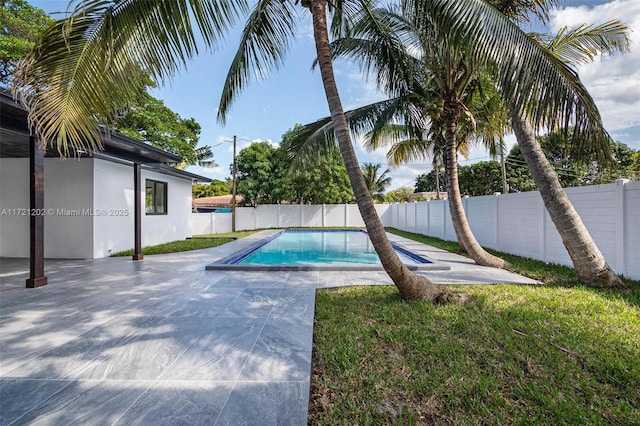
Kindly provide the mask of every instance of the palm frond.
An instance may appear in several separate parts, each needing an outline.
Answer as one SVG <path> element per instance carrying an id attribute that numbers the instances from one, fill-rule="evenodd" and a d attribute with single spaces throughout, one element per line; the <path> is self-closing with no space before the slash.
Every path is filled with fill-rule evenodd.
<path id="1" fill-rule="evenodd" d="M 493 5 L 495 8 L 515 22 L 522 23 L 526 23 L 531 22 L 532 17 L 539 19 L 542 22 L 547 22 L 549 17 L 549 11 L 554 8 L 555 8 L 558 2 L 555 0 L 490 0 L 489 3 Z"/>
<path id="2" fill-rule="evenodd" d="M 289 49 L 290 43 L 294 40 L 297 21 L 297 13 L 293 2 L 274 0 L 259 0 L 253 9 L 249 16 L 242 34 L 238 49 L 227 74 L 222 93 L 218 111 L 218 121 L 224 124 L 228 110 L 238 94 L 250 83 L 252 73 L 259 78 L 264 77 L 281 66 Z"/>
<path id="3" fill-rule="evenodd" d="M 387 153 L 387 159 L 389 163 L 395 167 L 405 163 L 432 158 L 434 150 L 434 141 L 431 139 L 408 139 L 406 140 L 398 141 L 392 145 Z"/>
<path id="4" fill-rule="evenodd" d="M 331 45 L 334 58 L 347 57 L 358 65 L 363 73 L 368 78 L 373 77 L 378 88 L 393 96 L 408 92 L 409 86 L 416 84 L 413 79 L 421 65 L 406 48 L 406 41 L 400 36 L 407 33 L 408 24 L 401 15 L 394 14 L 386 9 L 366 9 L 360 20 L 355 23 L 350 36 L 335 40 Z"/>
<path id="5" fill-rule="evenodd" d="M 405 8 L 418 16 L 429 15 L 429 23 L 433 26 L 438 38 L 458 46 L 463 46 L 468 55 L 477 63 L 492 69 L 499 87 L 514 112 L 526 112 L 535 127 L 554 130 L 565 129 L 574 126 L 574 142 L 578 153 L 591 152 L 604 161 L 608 157 L 610 138 L 603 126 L 600 114 L 593 100 L 575 70 L 556 57 L 489 4 L 474 0 L 405 0 Z"/>
<path id="6" fill-rule="evenodd" d="M 326 154 L 336 143 L 331 117 L 324 117 L 312 123 L 301 126 L 291 135 L 291 142 L 289 148 L 289 155 L 293 162 L 293 168 L 303 168 L 311 159 L 317 156 Z M 380 118 L 387 111 L 398 111 L 397 104 L 401 101 L 398 99 L 388 99 L 345 112 L 350 130 L 354 136 L 369 132 L 382 122 Z"/>
<path id="7" fill-rule="evenodd" d="M 171 76 L 197 53 L 195 29 L 191 22 L 193 15 L 198 30 L 209 45 L 214 48 L 228 28 L 246 7 L 246 1 L 229 2 L 222 0 L 86 0 L 78 1 L 70 16 L 53 24 L 42 35 L 35 49 L 20 63 L 12 87 L 15 96 L 19 96 L 29 111 L 30 124 L 43 145 L 56 145 L 61 153 L 67 155 L 74 149 L 100 147 L 98 125 L 111 122 L 115 111 L 114 105 L 122 101 L 122 95 L 140 90 L 148 73 L 157 81 L 162 81 Z"/>
<path id="8" fill-rule="evenodd" d="M 593 61 L 598 55 L 605 54 L 626 53 L 629 49 L 630 41 L 629 36 L 630 28 L 619 20 L 614 20 L 598 25 L 582 25 L 576 28 L 562 27 L 553 39 L 547 41 L 546 46 L 551 52 L 567 64 L 588 63 Z"/>
<path id="9" fill-rule="evenodd" d="M 408 137 L 407 125 L 401 124 L 389 123 L 374 130 L 370 131 L 365 134 L 365 141 L 364 146 L 368 151 L 372 151 L 389 146 L 404 140 Z"/>

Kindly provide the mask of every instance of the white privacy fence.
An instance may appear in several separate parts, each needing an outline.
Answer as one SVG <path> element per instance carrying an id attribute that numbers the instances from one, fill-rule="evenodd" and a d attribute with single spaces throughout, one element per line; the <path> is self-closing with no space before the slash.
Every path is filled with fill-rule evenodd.
<path id="1" fill-rule="evenodd" d="M 505 252 L 559 264 L 571 265 L 571 261 L 537 191 L 513 194 L 464 198 L 463 203 L 472 230 L 481 245 Z M 565 189 L 567 194 L 596 243 L 611 266 L 616 272 L 634 279 L 640 279 L 640 182 L 629 182 L 621 180 L 613 184 Z M 364 226 L 356 205 L 266 205 L 253 208 L 237 208 L 236 230 L 294 227 Z M 449 213 L 448 204 L 445 200 L 375 206 L 384 225 L 408 231 L 450 240 L 456 239 Z M 193 235 L 226 232 L 231 231 L 231 215 L 223 213 L 195 213 L 193 219 Z"/>
<path id="2" fill-rule="evenodd" d="M 256 207 L 237 207 L 236 212 L 236 231 L 272 228 L 301 227 L 342 227 L 346 226 L 359 227 L 364 227 L 364 223 L 356 204 L 341 204 L 339 205 L 260 205 Z M 222 233 L 231 231 L 231 213 L 193 213 L 193 235 Z M 391 206 L 387 205 L 376 205 L 376 210 L 382 218 Z"/>

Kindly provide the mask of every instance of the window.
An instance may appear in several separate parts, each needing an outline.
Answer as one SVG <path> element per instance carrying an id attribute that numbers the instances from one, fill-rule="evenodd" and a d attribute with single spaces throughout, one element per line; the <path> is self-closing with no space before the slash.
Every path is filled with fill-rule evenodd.
<path id="1" fill-rule="evenodd" d="M 167 215 L 167 183 L 153 180 L 147 179 L 145 185 L 145 199 L 146 215 Z"/>

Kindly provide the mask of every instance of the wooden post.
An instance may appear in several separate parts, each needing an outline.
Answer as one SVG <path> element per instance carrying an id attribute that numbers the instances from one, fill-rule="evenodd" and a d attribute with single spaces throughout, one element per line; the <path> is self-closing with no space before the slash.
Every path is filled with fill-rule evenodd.
<path id="1" fill-rule="evenodd" d="M 141 222 L 142 212 L 142 199 L 141 194 L 142 190 L 141 179 L 141 164 L 137 163 L 134 163 L 134 253 L 132 257 L 133 260 L 142 260 L 143 258 L 141 238 L 142 226 Z"/>
<path id="2" fill-rule="evenodd" d="M 44 210 L 44 151 L 35 137 L 31 135 L 30 140 L 30 275 L 26 282 L 26 288 L 34 288 L 47 285 L 47 278 L 44 274 L 44 219 L 45 215 Z"/>

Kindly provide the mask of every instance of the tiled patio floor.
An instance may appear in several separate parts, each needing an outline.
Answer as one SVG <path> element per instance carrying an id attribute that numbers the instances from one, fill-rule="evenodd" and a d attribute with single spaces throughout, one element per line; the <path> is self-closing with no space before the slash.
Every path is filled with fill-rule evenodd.
<path id="1" fill-rule="evenodd" d="M 141 263 L 122 258 L 77 261 L 49 260 L 45 262 L 49 285 L 36 289 L 24 289 L 29 263 L 24 259 L 0 259 L 0 424 L 61 424 L 238 425 L 306 424 L 310 377 L 315 289 L 354 284 L 390 284 L 383 272 L 239 272 L 205 271 L 205 266 L 260 238 L 256 235 L 217 248 L 167 255 L 147 256 Z M 533 283 L 515 274 L 475 266 L 466 259 L 418 243 L 406 242 L 412 249 L 451 266 L 451 271 L 435 271 L 424 274 L 440 283 L 483 283 L 506 282 Z"/>

